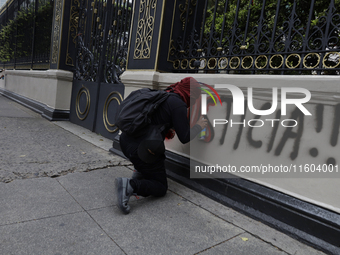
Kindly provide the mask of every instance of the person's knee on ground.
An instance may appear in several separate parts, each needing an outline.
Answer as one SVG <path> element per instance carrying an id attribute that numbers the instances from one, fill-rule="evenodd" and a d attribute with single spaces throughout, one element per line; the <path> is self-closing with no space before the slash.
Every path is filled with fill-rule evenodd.
<path id="1" fill-rule="evenodd" d="M 167 191 L 168 188 L 162 184 L 161 183 L 159 190 L 158 188 L 158 192 L 155 194 L 153 195 L 156 197 L 162 197 L 166 195 Z"/>
<path id="2" fill-rule="evenodd" d="M 140 196 L 146 197 L 151 196 L 158 197 L 162 197 L 166 195 L 167 191 L 168 188 L 167 183 L 163 183 L 159 181 L 155 180 L 150 180 L 144 179 L 140 180 L 136 179 L 130 179 L 130 184 L 133 189 L 133 192 Z"/>

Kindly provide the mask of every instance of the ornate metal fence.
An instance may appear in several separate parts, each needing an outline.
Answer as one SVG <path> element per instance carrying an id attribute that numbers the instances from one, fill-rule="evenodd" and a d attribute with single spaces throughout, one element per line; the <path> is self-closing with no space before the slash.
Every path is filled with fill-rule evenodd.
<path id="1" fill-rule="evenodd" d="M 168 60 L 172 61 L 174 72 L 244 73 L 255 74 L 340 74 L 340 0 L 225 0 L 221 1 L 209 0 L 202 1 L 192 0 L 176 0 L 175 5 L 176 11 L 173 18 L 173 25 Z"/>
<path id="2" fill-rule="evenodd" d="M 21 69 L 49 69 L 50 49 L 54 0 L 15 0 L 13 1 L 9 1 L 0 9 L 0 63 L 3 67 L 8 69 L 12 68 Z"/>
<path id="3" fill-rule="evenodd" d="M 75 79 L 79 80 L 109 83 L 119 83 L 119 77 L 126 68 L 126 63 L 128 48 L 129 31 L 131 22 L 132 9 L 132 5 L 131 1 L 122 0 L 114 1 L 95 1 L 89 2 L 83 0 L 79 2 L 80 15 L 78 27 L 78 50 L 76 58 L 76 64 Z M 103 67 L 101 71 L 101 64 Z"/>

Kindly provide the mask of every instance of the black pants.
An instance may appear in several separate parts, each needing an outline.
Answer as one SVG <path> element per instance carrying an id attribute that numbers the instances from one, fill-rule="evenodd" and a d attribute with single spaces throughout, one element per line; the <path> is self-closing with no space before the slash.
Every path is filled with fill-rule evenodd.
<path id="1" fill-rule="evenodd" d="M 139 158 L 137 153 L 139 144 L 143 139 L 143 137 L 139 138 L 133 138 L 123 133 L 122 133 L 120 137 L 120 144 L 122 151 L 127 158 L 132 162 L 136 170 L 142 174 L 144 178 L 143 180 L 133 180 L 135 188 L 134 192 L 138 195 L 146 197 L 151 195 L 153 196 L 160 197 L 165 195 L 168 188 L 167 179 L 165 168 L 165 155 L 164 155 L 151 164 L 146 163 Z"/>

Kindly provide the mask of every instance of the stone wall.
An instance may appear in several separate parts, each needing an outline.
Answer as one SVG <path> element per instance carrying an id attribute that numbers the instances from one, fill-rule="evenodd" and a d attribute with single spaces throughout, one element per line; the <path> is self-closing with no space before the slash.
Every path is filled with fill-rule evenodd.
<path id="1" fill-rule="evenodd" d="M 294 87 L 305 88 L 311 92 L 311 99 L 304 106 L 312 115 L 307 117 L 293 105 L 288 105 L 286 116 L 281 116 L 280 109 L 280 99 L 276 110 L 273 114 L 266 116 L 256 116 L 246 109 L 245 116 L 233 116 L 231 94 L 223 90 L 218 90 L 222 100 L 222 106 L 208 99 L 208 108 L 207 117 L 210 123 L 205 140 L 195 139 L 188 144 L 182 145 L 176 137 L 166 143 L 167 150 L 174 152 L 207 165 L 235 166 L 238 171 L 231 173 L 235 177 L 241 177 L 337 212 L 340 213 L 340 205 L 337 188 L 340 184 L 340 169 L 334 168 L 332 174 L 330 169 L 326 170 L 325 165 L 339 166 L 340 160 L 340 143 L 339 139 L 340 121 L 340 89 L 338 77 L 334 76 L 284 76 L 250 75 L 206 74 L 175 74 L 139 71 L 128 71 L 123 74 L 122 79 L 126 87 L 126 95 L 136 88 L 149 86 L 154 88 L 163 89 L 187 76 L 191 76 L 200 81 L 210 85 L 219 84 L 230 84 L 239 87 L 247 99 L 247 87 L 253 87 L 253 103 L 255 109 L 268 109 L 272 102 L 272 88 L 277 87 L 279 92 L 282 87 Z M 275 165 L 288 172 L 275 172 L 270 174 L 263 172 L 255 174 L 239 171 L 241 166 L 247 166 L 264 170 Z M 213 119 L 228 119 L 228 124 L 213 126 Z M 197 108 L 191 119 L 193 125 L 200 114 L 200 106 L 196 106 Z M 290 124 L 289 119 L 294 119 L 296 123 Z M 231 126 L 231 121 L 241 123 Z M 268 119 L 278 119 L 281 121 L 268 121 Z M 295 127 L 285 127 L 297 124 Z M 224 178 L 223 172 L 219 177 Z"/>

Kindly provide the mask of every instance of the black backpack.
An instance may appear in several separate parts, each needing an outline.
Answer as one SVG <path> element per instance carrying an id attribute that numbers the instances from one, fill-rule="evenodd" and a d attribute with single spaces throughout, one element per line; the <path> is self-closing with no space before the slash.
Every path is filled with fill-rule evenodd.
<path id="1" fill-rule="evenodd" d="M 152 115 L 162 102 L 164 102 L 168 97 L 170 93 L 165 91 L 155 90 L 147 88 L 143 88 L 132 92 L 127 98 L 123 100 L 118 109 L 116 119 L 116 126 L 122 131 L 128 135 L 133 137 L 137 137 L 147 133 L 148 129 L 147 128 L 150 124 Z"/>

